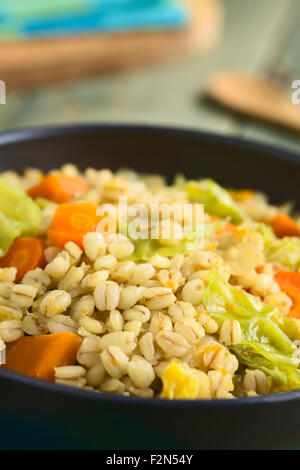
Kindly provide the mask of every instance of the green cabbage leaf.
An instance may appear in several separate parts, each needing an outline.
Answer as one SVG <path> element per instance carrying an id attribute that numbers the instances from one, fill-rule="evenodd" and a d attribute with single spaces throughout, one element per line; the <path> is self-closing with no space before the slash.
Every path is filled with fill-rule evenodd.
<path id="1" fill-rule="evenodd" d="M 300 267 L 300 237 L 289 237 L 287 236 L 280 239 L 276 237 L 273 232 L 272 228 L 264 224 L 260 224 L 257 230 L 262 235 L 264 240 L 266 257 L 267 261 L 275 263 L 279 263 L 286 268 L 295 270 Z"/>
<path id="2" fill-rule="evenodd" d="M 300 388 L 300 353 L 293 341 L 297 335 L 296 321 L 292 319 L 287 319 L 277 310 L 267 305 L 256 297 L 249 294 L 242 289 L 229 284 L 216 272 L 212 270 L 210 282 L 204 293 L 203 304 L 206 309 L 221 327 L 225 320 L 237 320 L 241 326 L 242 334 L 242 339 L 240 343 L 229 347 L 241 363 L 252 369 L 259 369 L 272 376 L 274 380 L 287 390 Z"/>
<path id="3" fill-rule="evenodd" d="M 15 239 L 22 235 L 35 235 L 42 219 L 42 212 L 38 205 L 23 191 L 7 183 L 4 179 L 0 178 L 0 256 L 3 256 L 8 250 Z"/>
<path id="4" fill-rule="evenodd" d="M 204 204 L 204 210 L 208 213 L 223 218 L 230 217 L 231 221 L 236 224 L 242 223 L 247 218 L 243 212 L 232 198 L 227 191 L 211 179 L 205 179 L 207 180 L 196 181 L 192 180 L 187 182 L 186 187 L 189 199 L 192 201 Z"/>

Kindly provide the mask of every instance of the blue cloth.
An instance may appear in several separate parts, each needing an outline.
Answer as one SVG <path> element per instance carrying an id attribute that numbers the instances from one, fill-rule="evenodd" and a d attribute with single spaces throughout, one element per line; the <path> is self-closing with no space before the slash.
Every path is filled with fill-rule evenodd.
<path id="1" fill-rule="evenodd" d="M 135 29 L 177 27 L 185 25 L 188 20 L 188 10 L 182 3 L 172 0 L 67 0 L 63 1 L 53 0 L 46 0 L 42 2 L 34 0 L 2 0 L 0 7 L 0 36 L 8 36 L 12 37 L 19 36 L 36 36 L 87 33 L 102 31 L 123 31 Z"/>

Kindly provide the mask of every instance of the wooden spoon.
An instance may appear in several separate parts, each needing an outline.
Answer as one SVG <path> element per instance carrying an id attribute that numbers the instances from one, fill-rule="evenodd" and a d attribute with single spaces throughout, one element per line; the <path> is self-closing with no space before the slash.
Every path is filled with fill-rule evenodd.
<path id="1" fill-rule="evenodd" d="M 226 107 L 243 114 L 268 121 L 281 126 L 287 127 L 295 131 L 300 132 L 300 106 L 292 103 L 291 97 L 292 91 L 290 96 L 279 86 L 276 85 L 270 80 L 233 72 L 223 72 L 215 75 L 210 79 L 207 85 L 206 90 L 210 98 Z"/>

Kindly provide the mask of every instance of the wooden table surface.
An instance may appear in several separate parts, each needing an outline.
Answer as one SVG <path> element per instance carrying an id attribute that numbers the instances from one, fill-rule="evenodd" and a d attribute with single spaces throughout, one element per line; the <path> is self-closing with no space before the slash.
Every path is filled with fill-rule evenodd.
<path id="1" fill-rule="evenodd" d="M 300 9 L 299 0 L 226 0 L 226 16 L 224 36 L 222 41 L 216 49 L 205 57 L 195 55 L 177 60 L 171 63 L 115 74 L 53 86 L 38 90 L 22 92 L 11 91 L 7 86 L 7 105 L 0 105 L 0 131 L 34 126 L 97 122 L 158 124 L 191 128 L 232 135 L 237 135 L 300 152 L 300 136 L 237 117 L 208 105 L 201 97 L 201 93 L 210 74 L 219 70 L 236 69 L 268 75 L 283 75 L 286 88 L 291 90 L 291 83 L 300 77 Z"/>

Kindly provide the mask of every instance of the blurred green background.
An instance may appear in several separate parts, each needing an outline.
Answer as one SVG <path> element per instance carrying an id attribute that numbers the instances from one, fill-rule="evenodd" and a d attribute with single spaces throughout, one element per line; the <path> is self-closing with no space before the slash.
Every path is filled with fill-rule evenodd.
<path id="1" fill-rule="evenodd" d="M 280 79 L 287 92 L 291 94 L 291 83 L 300 77 L 300 15 L 299 0 L 223 0 L 224 12 L 224 30 L 218 45 L 205 55 L 199 53 L 182 56 L 170 61 L 134 68 L 117 73 L 113 72 L 91 78 L 82 78 L 62 83 L 53 84 L 39 88 L 13 90 L 7 82 L 7 105 L 0 105 L 0 131 L 32 126 L 98 122 L 113 123 L 136 123 L 177 126 L 239 136 L 249 139 L 253 139 L 296 151 L 300 151 L 300 139 L 297 135 L 243 118 L 239 118 L 209 105 L 202 98 L 204 87 L 211 74 L 217 71 L 232 69 L 255 73 L 271 78 Z"/>

